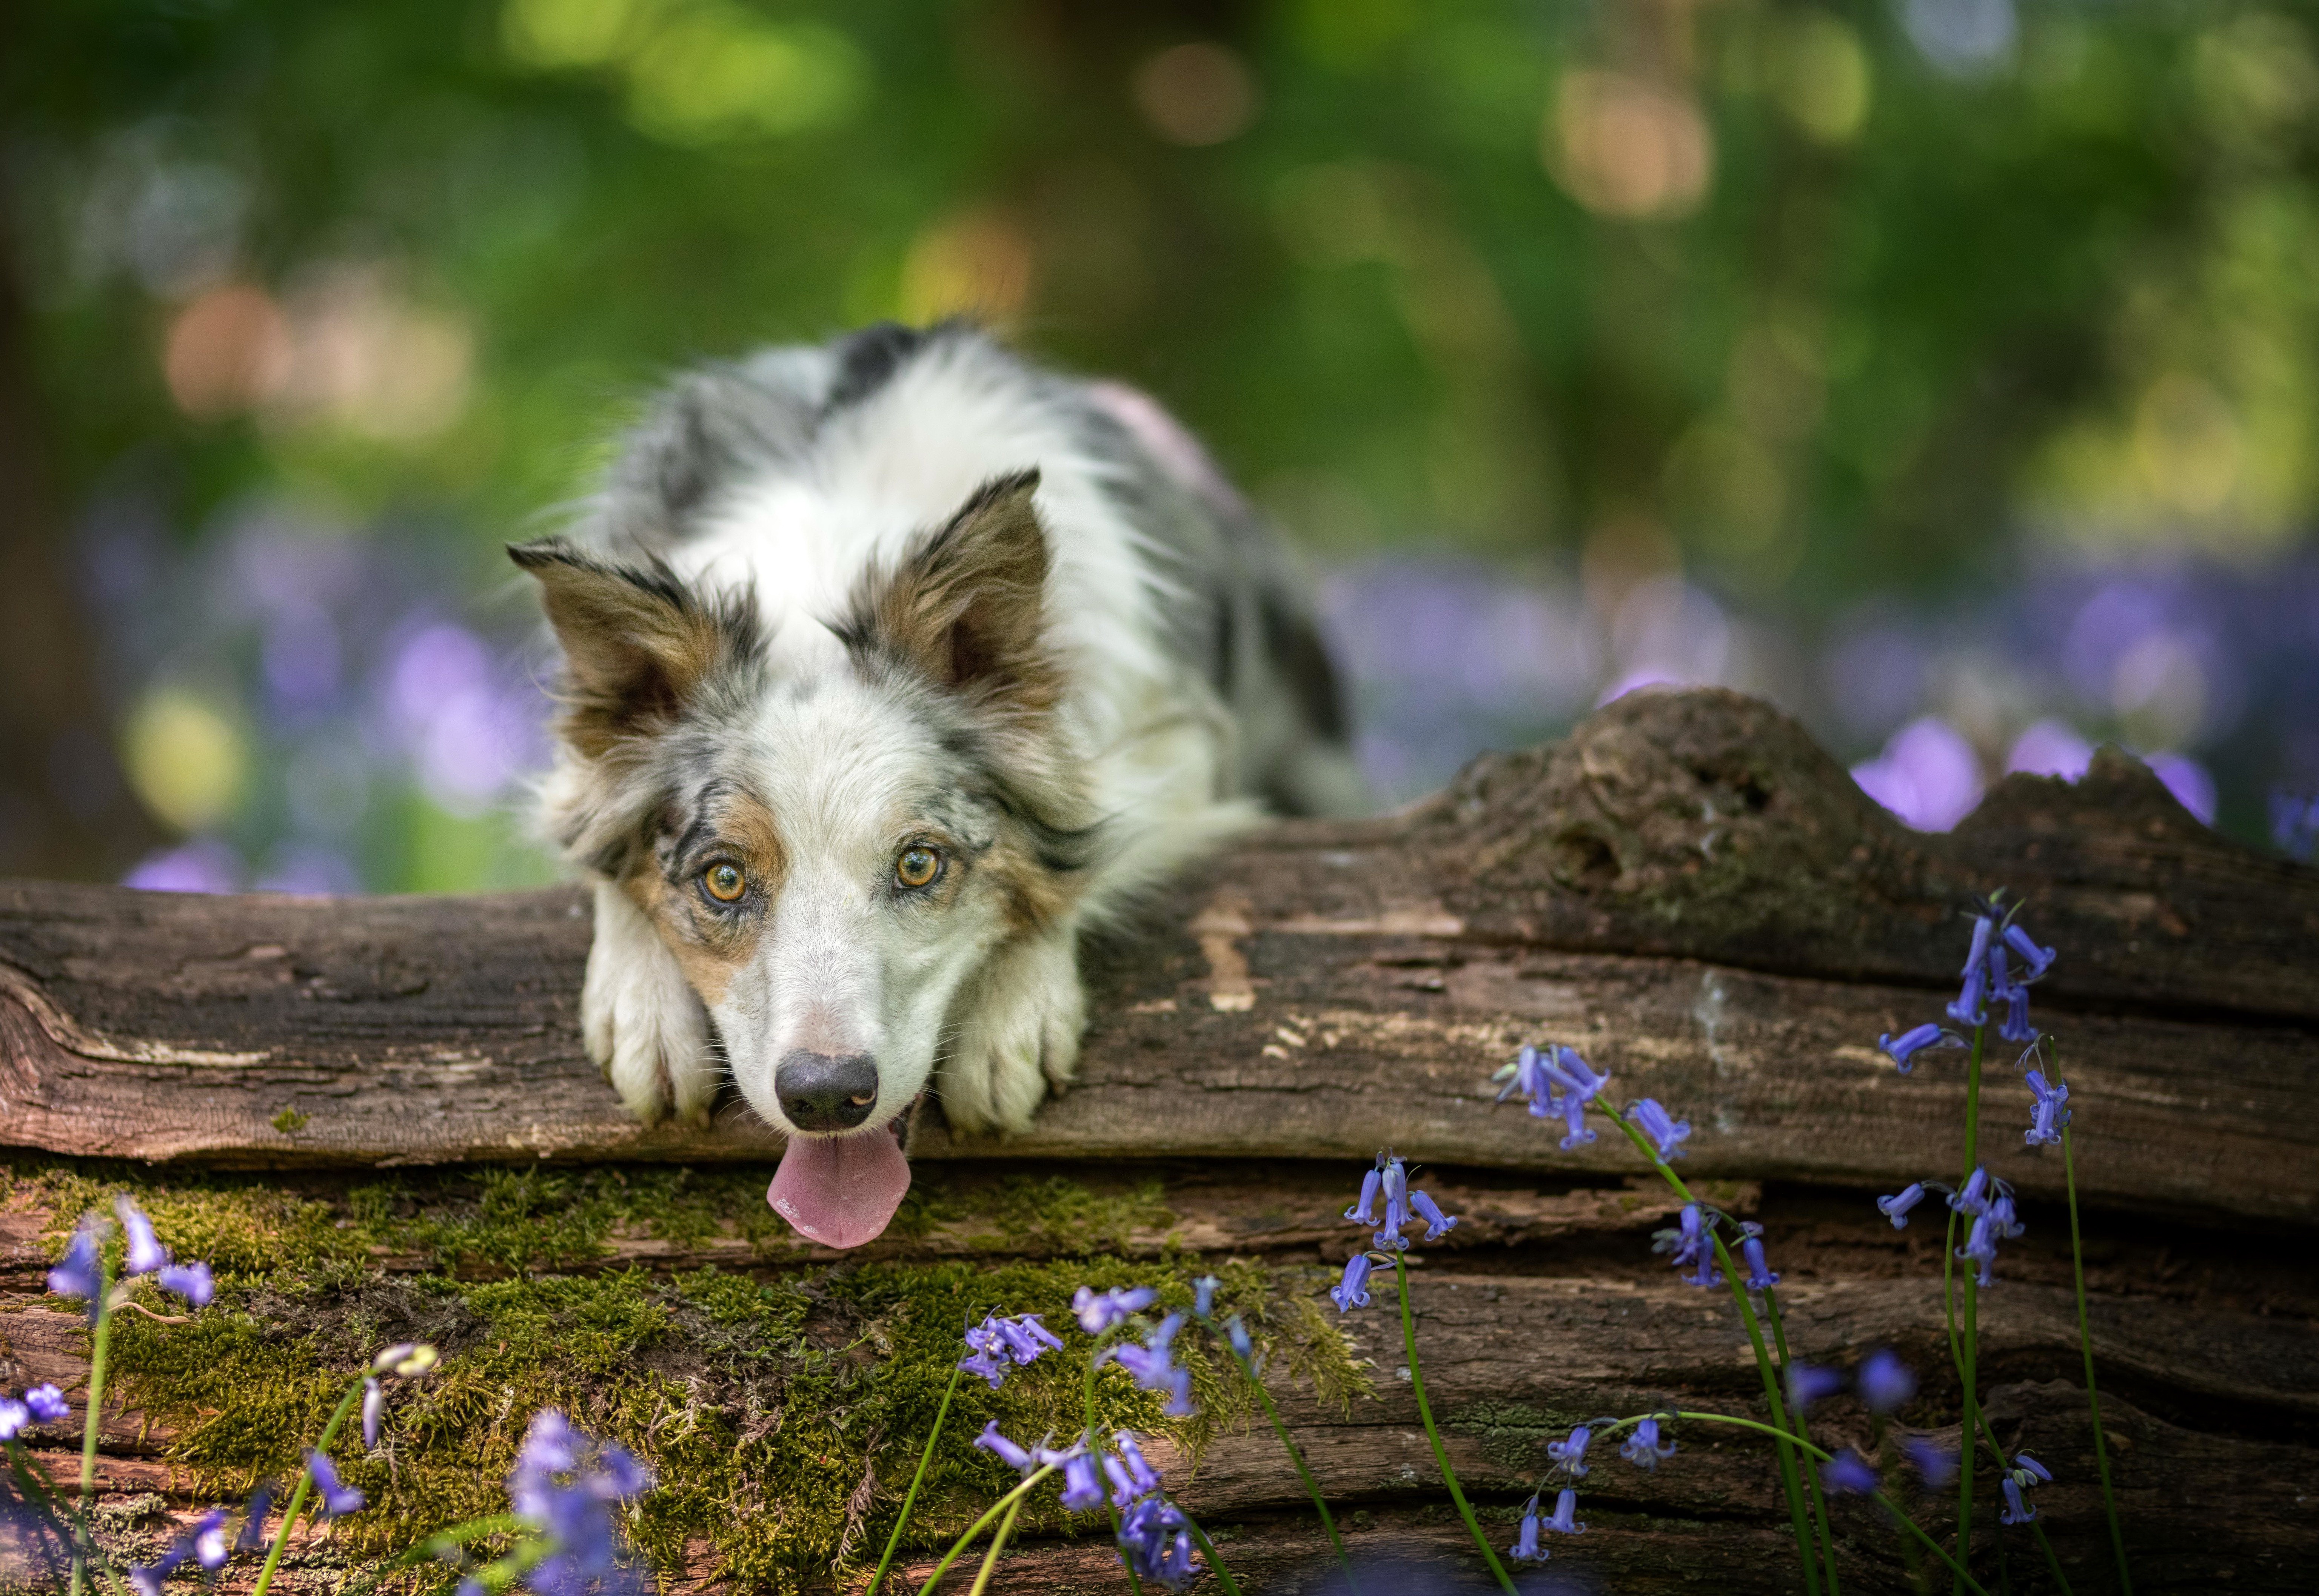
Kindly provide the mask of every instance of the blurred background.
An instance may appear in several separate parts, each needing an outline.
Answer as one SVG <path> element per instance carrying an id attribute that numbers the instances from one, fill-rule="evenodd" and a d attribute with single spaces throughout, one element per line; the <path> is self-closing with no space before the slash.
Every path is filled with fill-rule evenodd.
<path id="1" fill-rule="evenodd" d="M 1388 802 L 1433 788 L 1477 750 L 1552 736 L 1607 698 L 1650 681 L 1723 682 L 1776 699 L 1911 825 L 1947 827 L 2008 767 L 2070 773 L 2112 739 L 2144 755 L 2189 807 L 2236 836 L 2309 856 L 2319 822 L 2319 20 L 2309 7 L 2163 0 L 1223 0 L 1168 5 L 1039 0 L 410 0 L 359 5 L 228 0 L 77 0 L 0 21 L 0 872 L 306 891 L 457 889 L 549 879 L 522 825 L 522 784 L 544 758 L 536 613 L 499 546 L 552 527 L 646 390 L 683 363 L 871 320 L 978 311 L 1041 357 L 1140 383 L 1178 410 L 1303 546 L 1357 699 L 1364 765 Z"/>

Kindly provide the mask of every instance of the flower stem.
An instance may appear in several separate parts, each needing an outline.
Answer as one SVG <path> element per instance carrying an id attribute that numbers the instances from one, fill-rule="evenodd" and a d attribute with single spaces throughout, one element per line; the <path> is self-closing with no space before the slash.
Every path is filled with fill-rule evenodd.
<path id="1" fill-rule="evenodd" d="M 1042 1465 L 997 1501 L 961 1535 L 942 1559 L 925 1582 L 918 1587 L 918 1596 L 931 1591 L 952 1564 L 981 1533 L 996 1520 L 1015 1509 L 1038 1483 L 1054 1472 L 1055 1465 Z"/>
<path id="2" fill-rule="evenodd" d="M 875 1596 L 893 1561 L 943 1430 L 948 1410 L 965 1371 L 956 1366 L 944 1393 L 925 1448 L 901 1508 L 899 1516 L 864 1596 Z"/>
<path id="3" fill-rule="evenodd" d="M 1006 1541 L 1009 1538 L 1024 1501 L 1018 1496 L 1008 1507 L 993 1537 L 988 1549 L 970 1590 L 969 1596 L 982 1596 L 988 1586 Z"/>
<path id="4" fill-rule="evenodd" d="M 286 1546 L 287 1540 L 305 1505 L 313 1484 L 311 1466 L 302 1471 L 268 1555 L 251 1590 L 250 1596 L 265 1596 Z M 356 1377 L 315 1444 L 314 1451 L 326 1454 L 342 1425 L 364 1393 L 365 1376 Z"/>
<path id="5" fill-rule="evenodd" d="M 1240 1589 L 1228 1572 L 1210 1538 L 1188 1515 L 1184 1515 L 1186 1527 L 1198 1546 L 1207 1558 L 1208 1565 L 1217 1577 L 1226 1596 L 1242 1596 Z"/>
<path id="6" fill-rule="evenodd" d="M 113 1319 L 110 1299 L 113 1283 L 110 1267 L 99 1247 L 97 1292 L 93 1301 L 94 1317 L 76 1531 L 78 1546 L 72 1566 L 69 1588 L 72 1596 L 82 1596 L 92 1545 L 87 1524 L 94 1492 L 104 1389 Z"/>
<path id="7" fill-rule="evenodd" d="M 1716 1228 L 1710 1227 L 1710 1237 L 1751 1343 L 1777 1434 L 1787 1435 L 1785 1406 L 1759 1322 L 1743 1284 L 1744 1276 Z M 1818 1572 L 1796 1456 L 1784 1442 L 1776 1449 L 1782 1486 L 1788 1503 L 1808 1596 L 1819 1596 Z M 1687 1205 L 1697 1202 L 1683 1181 L 1658 1157 L 1649 1142 L 1619 1111 L 1599 1102 L 1596 1105 L 1622 1132 Z"/>
<path id="8" fill-rule="evenodd" d="M 2043 1523 L 2033 1518 L 2030 1521 L 2030 1528 L 2043 1553 L 2062 1596 L 2072 1596 L 2071 1587 L 2044 1529 Z"/>
<path id="9" fill-rule="evenodd" d="M 1977 1281 L 1969 1272 L 1964 1279 L 1962 1335 L 1952 1330 L 1952 1344 L 1963 1390 L 1964 1431 L 1960 1455 L 1957 1538 L 1959 1564 L 1970 1563 L 1975 1456 L 1974 1437 L 1981 1424 L 1977 1397 Z M 1975 1026 L 1968 1067 L 1964 1168 L 1958 1186 L 1962 1190 L 1978 1166 L 1978 1123 L 1986 1026 Z M 1944 1267 L 1945 1295 L 1954 1275 L 1956 1211 L 1952 1208 Z"/>
<path id="10" fill-rule="evenodd" d="M 1320 1519 L 1336 1556 L 1346 1575 L 1348 1596 L 1358 1596 L 1352 1564 L 1319 1486 L 1306 1462 L 1281 1419 L 1265 1384 L 1250 1361 L 1241 1357 L 1236 1348 L 1232 1348 L 1233 1357 L 1255 1391 L 1270 1424 L 1291 1459 Z"/>
<path id="11" fill-rule="evenodd" d="M 1096 1348 L 1090 1356 L 1084 1384 L 1084 1419 L 1083 1438 L 1091 1448 L 1096 1447 L 1095 1418 L 1095 1386 L 1104 1341 L 1107 1337 L 1098 1338 Z M 1117 1505 L 1106 1491 L 1104 1502 L 1114 1541 L 1118 1540 L 1121 1529 L 1121 1518 Z M 1141 1581 L 1134 1569 L 1122 1559 L 1130 1582 L 1132 1596 L 1141 1596 Z"/>
<path id="12" fill-rule="evenodd" d="M 1451 1499 L 1499 1585 L 1511 1596 L 1517 1596 L 1516 1589 L 1483 1532 L 1456 1476 L 1440 1438 L 1425 1393 L 1415 1339 L 1405 1262 L 1397 1249 L 1394 1257 L 1405 1348 L 1412 1389 L 1418 1411 Z"/>
<path id="13" fill-rule="evenodd" d="M 1817 1470 L 1801 1470 L 1809 1491 L 1812 1518 L 1818 1525 L 1826 1564 L 1827 1596 L 1839 1596 L 1839 1582 L 1833 1521 Z M 1762 1294 L 1766 1317 L 1770 1325 L 1783 1381 L 1793 1365 L 1784 1332 L 1783 1321 L 1774 1290 L 1768 1288 Z M 1799 1442 L 1809 1444 L 1807 1423 L 1800 1404 L 1790 1415 L 1794 1433 Z"/>
<path id="14" fill-rule="evenodd" d="M 2070 1130 L 2065 1123 L 2061 1130 L 2066 1186 L 2068 1195 L 2076 1296 L 2088 1400 L 2094 1434 L 2094 1444 L 2103 1501 L 2123 1596 L 2132 1596 L 2131 1575 L 2118 1513 L 2114 1495 L 2106 1438 L 2100 1414 L 2091 1347 L 2078 1204 Z"/>

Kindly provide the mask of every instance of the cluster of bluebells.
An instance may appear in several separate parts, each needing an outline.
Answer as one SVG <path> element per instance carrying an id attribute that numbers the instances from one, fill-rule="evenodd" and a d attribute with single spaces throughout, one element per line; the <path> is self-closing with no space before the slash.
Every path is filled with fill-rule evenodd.
<path id="1" fill-rule="evenodd" d="M 158 1241 L 149 1220 L 125 1193 L 115 1199 L 115 1211 L 127 1240 L 123 1264 L 124 1279 L 150 1276 L 158 1285 L 199 1308 L 208 1304 L 215 1293 L 212 1271 L 205 1262 L 177 1263 Z M 99 1312 L 104 1276 L 101 1250 L 110 1228 L 101 1217 L 92 1214 L 83 1219 L 62 1260 L 48 1273 L 48 1288 L 56 1294 L 87 1300 L 92 1318 Z"/>
<path id="2" fill-rule="evenodd" d="M 1582 1534 L 1587 1526 L 1574 1519 L 1577 1496 L 1575 1485 L 1566 1483 L 1558 1491 L 1552 1511 L 1541 1513 L 1540 1505 L 1548 1486 L 1542 1486 L 1525 1504 L 1515 1545 L 1507 1550 L 1515 1561 L 1545 1562 L 1549 1555 L 1539 1546 L 1539 1533 Z M 1597 1428 L 1620 1422 L 1602 1417 L 1574 1427 L 1564 1439 L 1549 1444 L 1547 1450 L 1555 1465 L 1553 1473 L 1572 1483 L 1587 1477 L 1593 1466 L 1584 1460 Z M 1659 1415 L 1637 1420 L 1631 1434 L 1620 1448 L 1620 1456 L 1631 1465 L 1654 1473 L 1660 1460 L 1675 1454 L 1675 1444 L 1661 1439 Z"/>
<path id="3" fill-rule="evenodd" d="M 45 1382 L 25 1390 L 20 1397 L 0 1397 L 0 1442 L 14 1441 L 32 1424 L 60 1423 L 68 1417 L 69 1407 L 59 1386 Z"/>
<path id="4" fill-rule="evenodd" d="M 1048 1350 L 1060 1350 L 1063 1343 L 1043 1326 L 1039 1314 L 1025 1314 L 1011 1317 L 991 1316 L 964 1333 L 970 1355 L 960 1361 L 957 1367 L 985 1378 L 993 1391 L 1000 1388 L 1010 1368 L 1030 1366 Z"/>
<path id="5" fill-rule="evenodd" d="M 649 1586 L 642 1571 L 625 1558 L 615 1514 L 618 1502 L 647 1489 L 650 1478 L 639 1462 L 619 1445 L 591 1439 L 555 1410 L 543 1410 L 533 1418 L 506 1483 L 512 1512 L 549 1544 L 548 1555 L 522 1573 L 522 1582 L 539 1596 L 641 1593 Z M 471 1574 L 458 1586 L 458 1596 L 485 1596 L 491 1582 Z"/>
<path id="6" fill-rule="evenodd" d="M 1690 1270 L 1678 1276 L 1686 1284 L 1703 1288 L 1722 1285 L 1725 1277 L 1716 1262 L 1715 1229 L 1724 1217 L 1692 1202 L 1679 1210 L 1677 1226 L 1655 1232 L 1654 1251 L 1670 1253 L 1672 1264 L 1680 1270 Z M 1777 1285 L 1782 1276 L 1770 1268 L 1763 1239 L 1764 1226 L 1751 1221 L 1738 1222 L 1740 1256 L 1750 1271 L 1743 1282 L 1749 1291 L 1761 1293 Z"/>
<path id="7" fill-rule="evenodd" d="M 2038 1484 L 2050 1483 L 2053 1477 L 2049 1471 L 2027 1452 L 2016 1453 L 2013 1465 L 2001 1477 L 2000 1487 L 2006 1505 L 2000 1512 L 2000 1522 L 2008 1525 L 2026 1523 L 2037 1517 L 2035 1509 L 2026 1502 L 2024 1492 Z"/>
<path id="8" fill-rule="evenodd" d="M 1566 1152 L 1596 1141 L 1597 1133 L 1586 1124 L 1586 1114 L 1611 1078 L 1608 1073 L 1598 1073 L 1573 1049 L 1557 1043 L 1542 1048 L 1524 1045 L 1512 1063 L 1501 1068 L 1492 1078 L 1501 1083 L 1498 1102 L 1518 1096 L 1526 1100 L 1530 1115 L 1543 1119 L 1562 1117 L 1566 1130 L 1558 1145 Z M 1692 1134 L 1689 1122 L 1676 1121 L 1656 1099 L 1643 1098 L 1628 1109 L 1637 1126 L 1654 1144 L 1656 1158 L 1663 1163 L 1683 1155 L 1681 1144 Z"/>
<path id="9" fill-rule="evenodd" d="M 1403 1160 L 1388 1152 L 1379 1152 L 1375 1167 L 1365 1175 L 1358 1199 L 1342 1215 L 1348 1222 L 1375 1227 L 1374 1249 L 1398 1252 L 1410 1244 L 1402 1232 L 1411 1222 L 1425 1223 L 1424 1241 L 1439 1241 L 1460 1222 L 1457 1217 L 1447 1215 L 1424 1190 L 1410 1187 Z M 1341 1281 L 1330 1294 L 1341 1312 L 1369 1304 L 1368 1281 L 1376 1262 L 1371 1250 L 1364 1248 L 1347 1261 Z M 1380 1198 L 1385 1205 L 1381 1217 L 1376 1209 Z"/>
<path id="10" fill-rule="evenodd" d="M 1187 1519 L 1165 1497 L 1161 1477 L 1144 1456 L 1132 1432 L 1116 1431 L 1100 1447 L 1083 1436 L 1068 1448 L 1055 1449 L 1042 1443 L 1026 1448 L 1006 1437 L 992 1420 L 973 1443 L 1026 1477 L 1043 1468 L 1060 1469 L 1064 1480 L 1059 1503 L 1071 1512 L 1090 1511 L 1108 1505 L 1121 1515 L 1117 1542 L 1123 1562 L 1140 1577 L 1171 1590 L 1181 1590 L 1197 1574 Z"/>

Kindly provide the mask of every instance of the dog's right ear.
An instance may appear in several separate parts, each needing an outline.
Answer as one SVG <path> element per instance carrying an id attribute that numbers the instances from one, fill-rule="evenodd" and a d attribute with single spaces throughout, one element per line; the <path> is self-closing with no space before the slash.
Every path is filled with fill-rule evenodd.
<path id="1" fill-rule="evenodd" d="M 599 758 L 622 740 L 652 735 L 674 721 L 707 684 L 734 671 L 753 666 L 762 658 L 762 626 L 752 595 L 745 591 L 705 597 L 656 558 L 641 566 L 606 562 L 554 538 L 508 546 L 511 559 L 540 582 L 546 614 L 564 651 L 566 667 L 562 690 L 565 708 L 558 730 L 579 754 Z"/>

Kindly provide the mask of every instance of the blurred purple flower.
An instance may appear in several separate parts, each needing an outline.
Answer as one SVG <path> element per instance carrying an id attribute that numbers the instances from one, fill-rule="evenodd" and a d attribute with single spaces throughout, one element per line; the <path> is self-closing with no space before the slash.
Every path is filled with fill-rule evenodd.
<path id="1" fill-rule="evenodd" d="M 1791 1405 L 1800 1411 L 1836 1393 L 1843 1388 L 1844 1380 L 1840 1371 L 1798 1361 L 1790 1365 L 1787 1373 L 1788 1397 Z"/>
<path id="2" fill-rule="evenodd" d="M 1872 1492 L 1878 1488 L 1878 1480 L 1874 1472 L 1854 1449 L 1845 1448 L 1822 1465 L 1821 1477 L 1824 1487 L 1832 1494 L 1864 1494 Z"/>
<path id="3" fill-rule="evenodd" d="M 2171 753 L 2159 753 L 2148 756 L 2145 762 L 2174 798 L 2202 824 L 2212 825 L 2216 812 L 2217 794 L 2214 780 L 2203 766 L 2185 756 Z"/>
<path id="4" fill-rule="evenodd" d="M 195 893 L 228 893 L 239 890 L 243 876 L 242 861 L 230 846 L 213 838 L 198 838 L 176 847 L 156 851 L 139 861 L 123 879 L 122 885 L 144 890 Z"/>
<path id="5" fill-rule="evenodd" d="M 1969 742 L 1945 722 L 1929 715 L 1912 721 L 1890 738 L 1879 757 L 1853 767 L 1851 774 L 1864 792 L 1914 829 L 1936 832 L 1950 830 L 1979 803 L 1984 782 L 1979 758 Z"/>
<path id="6" fill-rule="evenodd" d="M 1902 1449 L 1918 1473 L 1926 1490 L 1940 1490 L 1955 1477 L 1961 1457 L 1957 1452 L 1941 1447 L 1926 1437 L 1909 1437 L 1902 1441 Z"/>
<path id="7" fill-rule="evenodd" d="M 1890 1349 L 1878 1349 L 1861 1364 L 1855 1377 L 1855 1387 L 1861 1398 L 1872 1414 L 1889 1414 L 1906 1403 L 1918 1389 L 1916 1378 L 1906 1364 Z"/>
<path id="8" fill-rule="evenodd" d="M 2006 760 L 2007 771 L 2058 777 L 2073 782 L 2084 777 L 2090 765 L 2094 747 L 2065 722 L 2052 717 L 2032 723 L 2014 742 Z"/>

